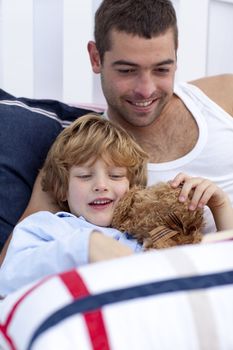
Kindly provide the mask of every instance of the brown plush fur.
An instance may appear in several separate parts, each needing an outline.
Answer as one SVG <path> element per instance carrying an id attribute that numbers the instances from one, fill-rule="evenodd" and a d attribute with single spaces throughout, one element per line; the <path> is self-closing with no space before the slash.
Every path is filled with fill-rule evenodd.
<path id="1" fill-rule="evenodd" d="M 198 209 L 192 212 L 188 208 L 188 202 L 182 203 L 177 200 L 180 192 L 180 188 L 174 189 L 167 183 L 159 183 L 159 184 L 144 188 L 134 187 L 120 200 L 115 210 L 112 223 L 112 227 L 116 228 L 122 232 L 126 231 L 139 241 L 138 242 L 144 245 L 145 249 L 156 248 L 164 248 L 183 244 L 196 243 L 201 241 L 202 235 L 201 231 L 203 227 L 203 209 Z"/>

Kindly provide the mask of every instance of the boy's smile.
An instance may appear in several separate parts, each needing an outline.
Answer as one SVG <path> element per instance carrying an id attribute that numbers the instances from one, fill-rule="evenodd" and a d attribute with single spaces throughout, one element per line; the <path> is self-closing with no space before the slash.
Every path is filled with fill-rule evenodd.
<path id="1" fill-rule="evenodd" d="M 93 160 L 79 166 L 74 166 L 70 169 L 68 190 L 67 195 L 67 199 L 71 213 L 75 215 L 84 217 L 88 221 L 99 226 L 110 226 L 112 221 L 113 213 L 115 207 L 120 198 L 129 190 L 129 181 L 127 177 L 127 169 L 124 167 L 119 167 L 112 164 L 108 164 L 102 159 L 98 159 L 93 162 Z"/>

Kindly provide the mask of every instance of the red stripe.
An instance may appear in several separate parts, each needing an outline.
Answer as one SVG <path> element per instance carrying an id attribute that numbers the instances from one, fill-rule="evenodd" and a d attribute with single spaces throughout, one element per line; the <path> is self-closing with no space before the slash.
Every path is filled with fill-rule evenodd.
<path id="1" fill-rule="evenodd" d="M 13 350 L 17 350 L 17 348 L 16 348 L 12 339 L 9 335 L 8 337 L 7 331 L 7 327 L 6 329 L 5 325 L 0 325 L 0 331 L 2 334 L 5 340 L 8 344 L 9 347 L 10 345 L 10 349 Z"/>
<path id="2" fill-rule="evenodd" d="M 110 350 L 110 348 L 106 330 L 101 310 L 97 310 L 92 312 L 86 313 L 84 315 L 85 319 L 88 329 L 92 344 L 93 348 L 93 350 Z"/>
<path id="3" fill-rule="evenodd" d="M 107 334 L 104 323 L 103 317 L 100 309 L 94 311 L 85 313 L 83 315 L 85 319 L 93 349 L 94 350 L 110 350 Z M 91 295 L 90 294 L 82 278 L 77 271 L 73 270 L 68 272 L 59 275 L 61 279 L 75 300 L 76 299 L 84 297 Z"/>
<path id="4" fill-rule="evenodd" d="M 13 317 L 19 306 L 26 297 L 30 294 L 40 285 L 46 282 L 48 278 L 46 278 L 44 279 L 35 285 L 22 295 L 16 302 L 13 306 L 8 314 L 8 316 L 4 324 L 0 324 L 0 331 L 3 335 L 5 339 L 9 344 L 11 346 L 11 350 L 15 350 L 17 349 L 15 345 L 14 344 L 13 340 L 8 333 L 8 331 L 9 325 L 13 318 Z"/>
<path id="5" fill-rule="evenodd" d="M 62 281 L 66 286 L 73 298 L 76 299 L 90 295 L 90 294 L 86 286 L 81 277 L 76 271 L 77 270 L 70 270 L 70 271 L 63 273 L 59 274 L 59 276 Z"/>

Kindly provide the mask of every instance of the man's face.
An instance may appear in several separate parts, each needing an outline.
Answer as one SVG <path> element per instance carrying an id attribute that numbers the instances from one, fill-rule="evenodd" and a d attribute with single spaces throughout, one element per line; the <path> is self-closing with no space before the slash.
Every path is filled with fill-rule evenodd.
<path id="1" fill-rule="evenodd" d="M 112 45 L 111 50 L 106 52 L 104 56 L 104 60 L 99 71 L 101 75 L 102 89 L 108 104 L 108 113 L 110 118 L 115 120 L 124 126 L 130 125 L 138 127 L 151 125 L 160 114 L 163 108 L 173 94 L 174 77 L 176 68 L 176 52 L 174 44 L 174 39 L 172 30 L 168 30 L 165 34 L 148 39 L 130 35 L 123 32 L 112 31 L 111 36 L 111 41 Z"/>

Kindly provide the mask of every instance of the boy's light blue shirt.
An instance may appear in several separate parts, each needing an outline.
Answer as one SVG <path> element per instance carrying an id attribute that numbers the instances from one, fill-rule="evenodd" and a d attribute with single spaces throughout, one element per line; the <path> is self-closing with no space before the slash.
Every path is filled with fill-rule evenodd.
<path id="1" fill-rule="evenodd" d="M 130 247 L 133 251 L 138 252 L 142 250 L 141 246 L 135 239 L 131 239 L 128 235 L 115 229 L 97 226 L 90 223 L 67 212 L 58 212 L 56 215 L 46 211 L 41 211 L 26 218 L 15 227 L 11 241 L 5 258 L 0 271 L 0 295 L 4 296 L 26 284 L 34 281 L 48 275 L 62 272 L 88 263 L 88 255 L 90 234 L 95 229 L 106 235 L 111 237 Z"/>

